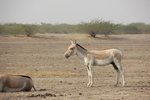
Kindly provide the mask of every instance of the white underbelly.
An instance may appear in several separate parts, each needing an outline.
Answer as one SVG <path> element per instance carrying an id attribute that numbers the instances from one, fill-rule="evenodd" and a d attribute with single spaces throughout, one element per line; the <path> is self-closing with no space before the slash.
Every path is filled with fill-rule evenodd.
<path id="1" fill-rule="evenodd" d="M 102 66 L 110 64 L 112 61 L 112 57 L 109 57 L 109 58 L 101 60 L 97 60 L 96 58 L 94 64 L 97 65 L 101 65 Z"/>

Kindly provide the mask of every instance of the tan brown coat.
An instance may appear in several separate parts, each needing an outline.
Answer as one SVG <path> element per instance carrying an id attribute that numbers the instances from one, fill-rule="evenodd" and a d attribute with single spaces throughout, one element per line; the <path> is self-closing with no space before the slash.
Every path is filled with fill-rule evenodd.
<path id="1" fill-rule="evenodd" d="M 12 92 L 25 91 L 29 91 L 33 88 L 36 92 L 36 88 L 35 90 L 34 85 L 32 80 L 29 76 L 19 75 L 12 75 L 0 74 L 0 92 Z"/>
<path id="2" fill-rule="evenodd" d="M 75 42 L 71 41 L 71 45 L 70 45 L 65 53 L 65 57 L 68 58 L 73 55 L 77 55 L 80 59 L 84 61 L 84 62 L 87 67 L 88 74 L 89 80 L 89 84 L 88 82 L 87 86 L 93 86 L 93 72 L 92 70 L 93 66 L 97 65 L 102 66 L 110 64 L 112 64 L 114 68 L 115 69 L 117 74 L 116 75 L 116 81 L 115 86 L 117 86 L 119 77 L 119 73 L 123 74 L 122 75 L 123 82 L 123 86 L 125 85 L 125 81 L 124 70 L 122 68 L 121 64 L 121 60 L 123 56 L 122 52 L 120 50 L 116 49 L 100 50 L 101 51 L 94 50 L 88 51 L 83 47 L 76 43 L 76 40 Z"/>

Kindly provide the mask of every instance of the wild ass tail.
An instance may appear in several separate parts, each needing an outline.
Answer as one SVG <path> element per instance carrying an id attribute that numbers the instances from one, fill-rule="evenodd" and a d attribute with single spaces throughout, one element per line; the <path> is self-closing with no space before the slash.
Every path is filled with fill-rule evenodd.
<path id="1" fill-rule="evenodd" d="M 46 89 L 39 89 L 37 90 L 34 86 L 33 84 L 33 87 L 34 91 L 46 91 Z"/>

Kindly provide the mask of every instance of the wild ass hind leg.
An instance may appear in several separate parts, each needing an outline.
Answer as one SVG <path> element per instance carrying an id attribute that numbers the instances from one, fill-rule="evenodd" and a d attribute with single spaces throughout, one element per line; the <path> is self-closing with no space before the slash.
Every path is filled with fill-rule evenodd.
<path id="1" fill-rule="evenodd" d="M 119 79 L 119 72 L 118 68 L 113 61 L 112 63 L 111 63 L 116 71 L 116 81 L 114 86 L 117 87 Z"/>
<path id="2" fill-rule="evenodd" d="M 93 77 L 92 66 L 88 64 L 87 66 L 87 70 L 88 74 L 89 82 L 87 85 L 87 87 L 93 87 Z"/>
<path id="3" fill-rule="evenodd" d="M 126 82 L 125 81 L 125 77 L 123 68 L 121 67 L 121 63 L 119 62 L 115 62 L 115 64 L 117 67 L 122 76 L 123 83 L 122 87 L 123 85 L 123 88 Z"/>

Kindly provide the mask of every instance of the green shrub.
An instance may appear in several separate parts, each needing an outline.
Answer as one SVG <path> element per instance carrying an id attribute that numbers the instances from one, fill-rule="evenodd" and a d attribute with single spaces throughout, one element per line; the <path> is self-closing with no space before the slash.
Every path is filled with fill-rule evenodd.
<path id="1" fill-rule="evenodd" d="M 37 30 L 38 30 L 36 25 L 30 24 L 24 24 L 26 25 L 22 25 L 22 31 L 24 35 L 25 33 L 27 37 L 29 37 L 33 35 L 33 34 L 37 32 Z"/>
<path id="2" fill-rule="evenodd" d="M 112 23 L 109 21 L 105 21 L 97 19 L 95 19 L 90 22 L 89 23 L 83 22 L 80 24 L 79 23 L 79 28 L 80 30 L 89 34 L 93 37 L 97 36 L 95 35 L 98 34 L 104 34 L 105 36 L 109 36 L 107 35 L 114 31 L 117 25 Z"/>

